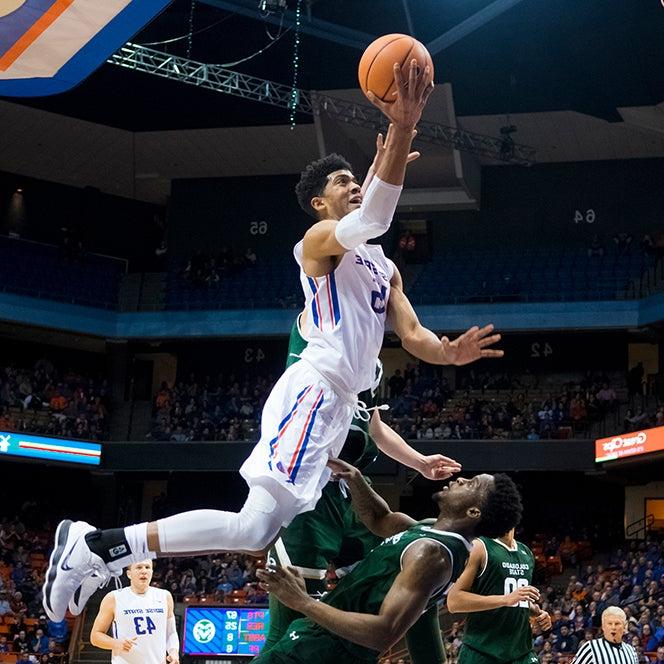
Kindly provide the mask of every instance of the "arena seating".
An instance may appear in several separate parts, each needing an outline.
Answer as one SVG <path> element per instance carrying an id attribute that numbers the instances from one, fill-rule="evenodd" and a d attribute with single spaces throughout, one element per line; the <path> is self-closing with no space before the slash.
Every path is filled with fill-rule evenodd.
<path id="1" fill-rule="evenodd" d="M 69 613 L 62 623 L 52 623 L 43 614 L 40 591 L 47 565 L 47 551 L 53 537 L 52 530 L 34 530 L 26 528 L 19 519 L 3 517 L 0 521 L 0 605 L 8 601 L 9 612 L 5 603 L 0 619 L 0 662 L 14 663 L 20 651 L 26 651 L 32 654 L 36 651 L 34 639 L 37 630 L 41 629 L 48 641 L 48 663 L 64 664 L 67 659 L 68 640 L 75 620 Z M 41 662 L 39 655 L 35 654 L 34 662 Z M 25 631 L 25 640 L 20 639 L 21 631 Z"/>
<path id="2" fill-rule="evenodd" d="M 410 289 L 409 296 L 413 304 L 430 304 L 503 301 L 533 302 L 591 300 L 608 300 L 624 298 L 632 283 L 654 264 L 654 258 L 645 254 L 637 245 L 624 252 L 609 246 L 602 256 L 590 256 L 588 248 L 545 248 L 528 250 L 504 248 L 488 251 L 469 250 L 444 252 L 436 255 L 427 263 Z"/>
<path id="3" fill-rule="evenodd" d="M 106 309 L 117 309 L 120 280 L 126 265 L 125 261 L 93 254 L 86 253 L 78 260 L 64 261 L 59 249 L 55 246 L 13 239 L 0 236 L 0 289 L 6 292 Z"/>
<path id="4" fill-rule="evenodd" d="M 296 266 L 292 256 L 285 256 L 261 258 L 255 264 L 236 271 L 221 275 L 219 282 L 202 285 L 196 285 L 187 280 L 182 273 L 182 265 L 177 263 L 168 275 L 166 309 L 175 310 L 228 309 L 259 308 L 290 308 L 301 302 L 301 293 Z"/>

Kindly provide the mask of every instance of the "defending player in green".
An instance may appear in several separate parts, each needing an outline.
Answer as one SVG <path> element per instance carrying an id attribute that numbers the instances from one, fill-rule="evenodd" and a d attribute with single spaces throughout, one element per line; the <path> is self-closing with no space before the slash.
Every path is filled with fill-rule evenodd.
<path id="1" fill-rule="evenodd" d="M 308 664 L 313 661 L 323 664 L 376 662 L 380 653 L 400 639 L 422 613 L 442 599 L 465 565 L 470 547 L 468 540 L 478 534 L 495 535 L 492 523 L 508 521 L 513 513 L 511 498 L 519 493 L 508 476 L 482 474 L 469 479 L 457 479 L 433 496 L 440 510 L 433 526 L 422 525 L 403 513 L 392 512 L 384 501 L 371 489 L 357 469 L 334 459 L 330 464 L 336 476 L 345 480 L 351 493 L 354 509 L 368 528 L 385 539 L 321 601 L 313 600 L 307 595 L 301 578 L 294 569 L 275 568 L 258 572 L 262 582 L 281 602 L 307 616 L 292 623 L 286 635 L 271 650 L 260 655 L 255 664 Z"/>
<path id="2" fill-rule="evenodd" d="M 551 620 L 549 614 L 538 607 L 539 591 L 531 585 L 535 564 L 534 556 L 528 547 L 515 539 L 515 527 L 520 520 L 522 511 L 521 499 L 517 495 L 518 501 L 513 505 L 519 520 L 493 523 L 494 527 L 504 534 L 495 538 L 480 536 L 475 541 L 465 569 L 448 594 L 447 606 L 449 611 L 468 613 L 462 647 L 459 656 L 459 664 L 536 664 L 539 660 L 533 650 L 533 638 L 530 621 L 533 616 L 539 628 L 545 631 L 551 628 Z"/>

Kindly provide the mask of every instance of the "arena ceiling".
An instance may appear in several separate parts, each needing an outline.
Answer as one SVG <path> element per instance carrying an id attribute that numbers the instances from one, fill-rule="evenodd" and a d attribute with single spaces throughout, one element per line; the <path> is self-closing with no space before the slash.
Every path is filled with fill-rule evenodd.
<path id="1" fill-rule="evenodd" d="M 664 100 L 664 49 L 660 48 L 664 25 L 664 6 L 657 0 L 451 0 L 303 0 L 302 33 L 298 86 L 302 88 L 324 90 L 356 87 L 356 66 L 363 47 L 375 36 L 389 32 L 411 32 L 433 50 L 438 82 L 451 82 L 457 114 L 463 117 L 572 110 L 611 121 L 621 120 L 617 107 L 653 106 Z M 260 125 L 287 125 L 288 111 L 133 72 L 106 64 L 74 91 L 54 97 L 19 102 L 29 106 L 133 131 Z M 193 0 L 179 0 L 132 40 L 141 44 L 163 42 L 152 47 L 211 63 L 226 63 L 240 60 L 269 45 L 268 50 L 236 66 L 237 71 L 287 84 L 293 81 L 293 12 L 297 0 L 288 0 L 283 18 L 278 8 L 269 16 L 259 10 L 257 0 Z M 297 120 L 306 124 L 312 120 L 305 116 Z"/>

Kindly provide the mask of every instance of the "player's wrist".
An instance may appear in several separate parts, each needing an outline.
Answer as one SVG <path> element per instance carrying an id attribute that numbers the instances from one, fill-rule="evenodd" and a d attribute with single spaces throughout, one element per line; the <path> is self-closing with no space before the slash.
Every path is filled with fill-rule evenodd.
<path id="1" fill-rule="evenodd" d="M 318 603 L 317 601 L 307 595 L 303 594 L 296 602 L 293 602 L 294 606 L 290 607 L 294 610 L 308 617 L 312 617 L 310 615 L 311 610 L 315 608 Z"/>

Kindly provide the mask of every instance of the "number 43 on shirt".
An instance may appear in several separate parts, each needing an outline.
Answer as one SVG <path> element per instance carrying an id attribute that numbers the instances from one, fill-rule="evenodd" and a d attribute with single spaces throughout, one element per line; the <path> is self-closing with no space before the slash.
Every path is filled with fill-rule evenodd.
<path id="1" fill-rule="evenodd" d="M 134 619 L 135 630 L 137 635 L 141 635 L 152 634 L 152 632 L 156 630 L 156 626 L 149 616 L 145 617 L 141 616 L 135 616 Z"/>

